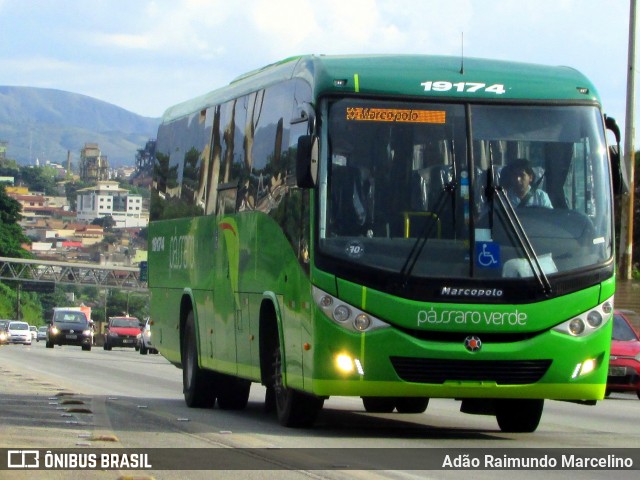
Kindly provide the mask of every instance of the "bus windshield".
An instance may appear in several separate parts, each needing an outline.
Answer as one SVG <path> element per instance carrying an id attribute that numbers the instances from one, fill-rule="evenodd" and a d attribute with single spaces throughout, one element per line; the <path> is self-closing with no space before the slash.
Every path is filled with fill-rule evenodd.
<path id="1" fill-rule="evenodd" d="M 504 105 L 406 102 L 343 98 L 325 103 L 324 114 L 327 127 L 324 142 L 326 154 L 320 170 L 319 255 L 338 265 L 345 263 L 357 268 L 429 278 L 502 278 L 550 276 L 600 264 L 610 259 L 613 252 L 608 160 L 601 112 L 593 105 Z"/>

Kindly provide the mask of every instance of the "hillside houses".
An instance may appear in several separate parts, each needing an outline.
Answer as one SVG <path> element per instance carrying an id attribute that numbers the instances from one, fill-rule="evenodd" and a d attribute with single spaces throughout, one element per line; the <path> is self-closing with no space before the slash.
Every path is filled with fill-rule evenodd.
<path id="1" fill-rule="evenodd" d="M 39 258 L 48 260 L 90 262 L 106 265 L 133 266 L 146 259 L 146 241 L 139 237 L 142 227 L 146 226 L 148 219 L 148 207 L 140 195 L 128 195 L 128 191 L 118 187 L 118 182 L 106 181 L 77 192 L 78 211 L 71 211 L 66 197 L 53 197 L 30 192 L 24 187 L 6 187 L 7 194 L 20 203 L 22 219 L 21 224 L 25 234 L 33 241 L 27 248 Z M 91 224 L 96 219 L 103 219 L 111 216 L 113 227 Z"/>
<path id="2" fill-rule="evenodd" d="M 112 181 L 99 181 L 96 185 L 77 191 L 77 220 L 90 222 L 97 218 L 111 217 L 114 221 L 116 228 L 142 227 L 148 224 L 148 208 L 144 209 L 142 196 L 132 194 L 128 191 L 119 187 L 118 182 Z"/>
<path id="3" fill-rule="evenodd" d="M 10 196 L 19 202 L 22 208 L 21 214 L 24 218 L 28 219 L 40 217 L 75 217 L 75 213 L 70 212 L 67 199 L 63 197 L 53 197 L 40 194 L 19 194 L 8 192 Z"/>

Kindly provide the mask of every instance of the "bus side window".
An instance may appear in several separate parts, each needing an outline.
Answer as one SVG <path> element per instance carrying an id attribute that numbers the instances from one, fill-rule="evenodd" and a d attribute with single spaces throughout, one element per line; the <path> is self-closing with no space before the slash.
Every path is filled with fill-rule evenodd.
<path id="1" fill-rule="evenodd" d="M 361 171 L 356 167 L 336 165 L 334 164 L 332 168 L 332 208 L 331 208 L 333 231 L 339 235 L 357 235 L 361 233 L 367 216 L 366 207 L 366 199 L 363 197 Z"/>
<path id="2" fill-rule="evenodd" d="M 216 212 L 219 217 L 235 213 L 237 200 L 238 186 L 238 182 L 232 182 L 228 183 L 218 185 L 217 205 Z"/>

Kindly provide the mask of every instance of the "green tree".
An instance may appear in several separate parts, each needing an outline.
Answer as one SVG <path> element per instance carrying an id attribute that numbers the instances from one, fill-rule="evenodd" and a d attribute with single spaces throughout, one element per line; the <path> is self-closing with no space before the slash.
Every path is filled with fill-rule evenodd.
<path id="1" fill-rule="evenodd" d="M 119 187 L 125 189 L 131 194 L 139 195 L 144 198 L 149 199 L 151 194 L 149 188 L 141 187 L 130 184 L 124 181 L 119 183 Z"/>
<path id="2" fill-rule="evenodd" d="M 7 176 L 14 177 L 18 176 L 20 167 L 15 160 L 7 158 L 0 160 L 0 176 Z"/>
<path id="3" fill-rule="evenodd" d="M 42 293 L 38 295 L 42 308 L 43 316 L 45 320 L 52 318 L 53 312 L 53 307 L 59 307 L 68 306 L 69 303 L 66 297 L 64 289 L 59 285 L 58 285 L 53 293 Z"/>
<path id="4" fill-rule="evenodd" d="M 111 289 L 108 297 L 107 312 L 107 316 L 120 316 L 127 315 L 134 316 L 141 320 L 148 316 L 148 294 L 144 293 L 123 290 Z"/>
<path id="5" fill-rule="evenodd" d="M 98 217 L 94 219 L 90 224 L 95 225 L 103 227 L 105 231 L 111 231 L 111 230 L 116 224 L 116 222 L 111 215 L 107 215 L 103 217 Z"/>
<path id="6" fill-rule="evenodd" d="M 7 195 L 4 185 L 0 184 L 0 256 L 15 258 L 32 258 L 31 254 L 27 251 L 23 249 L 21 245 L 25 243 L 30 243 L 30 240 L 24 235 L 23 231 L 18 222 L 21 218 L 21 204 Z"/>
<path id="7" fill-rule="evenodd" d="M 43 324 L 43 314 L 42 307 L 39 296 L 33 292 L 29 292 L 22 290 L 20 294 L 20 319 L 29 323 L 29 324 L 38 326 Z M 9 319 L 17 319 L 17 303 L 18 295 L 16 289 L 17 285 L 14 281 L 10 283 L 0 282 L 0 318 Z"/>
<path id="8" fill-rule="evenodd" d="M 54 196 L 59 195 L 59 190 L 56 181 L 56 170 L 49 166 L 41 167 L 26 166 L 22 166 L 18 175 L 19 179 L 18 180 L 28 187 L 31 191 L 40 192 L 44 192 L 44 194 Z"/>

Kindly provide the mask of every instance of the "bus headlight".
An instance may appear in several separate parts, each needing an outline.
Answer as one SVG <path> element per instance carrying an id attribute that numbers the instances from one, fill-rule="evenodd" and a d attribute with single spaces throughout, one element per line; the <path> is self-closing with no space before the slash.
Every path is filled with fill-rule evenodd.
<path id="1" fill-rule="evenodd" d="M 602 323 L 603 317 L 601 313 L 596 310 L 592 310 L 587 316 L 587 323 L 592 327 L 597 327 Z"/>
<path id="2" fill-rule="evenodd" d="M 578 318 L 575 318 L 569 322 L 569 331 L 572 335 L 577 336 L 583 333 L 585 329 L 585 325 L 582 319 Z"/>
<path id="3" fill-rule="evenodd" d="M 577 337 L 587 336 L 597 331 L 609 322 L 612 316 L 613 308 L 613 296 L 601 304 L 567 321 L 560 324 L 553 328 L 554 331 Z"/>
<path id="4" fill-rule="evenodd" d="M 348 304 L 313 286 L 313 297 L 316 304 L 326 316 L 337 324 L 353 332 L 362 333 L 384 328 L 389 328 L 389 324 L 353 306 Z"/>
<path id="5" fill-rule="evenodd" d="M 318 300 L 318 305 L 322 308 L 330 308 L 333 303 L 333 298 L 329 295 L 322 295 Z"/>
<path id="6" fill-rule="evenodd" d="M 339 305 L 334 309 L 333 313 L 333 317 L 336 321 L 341 323 L 346 322 L 349 318 L 351 313 L 349 308 L 346 305 L 342 304 L 343 305 Z"/>
<path id="7" fill-rule="evenodd" d="M 368 329 L 371 324 L 371 321 L 368 315 L 367 315 L 363 313 L 356 316 L 353 323 L 355 328 L 360 331 L 364 331 Z"/>

